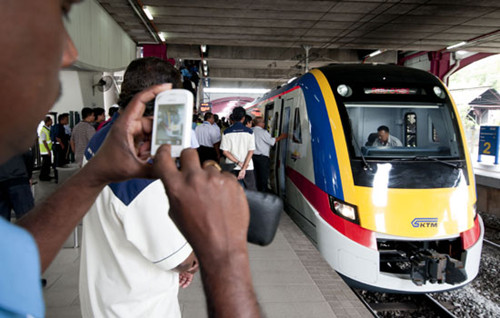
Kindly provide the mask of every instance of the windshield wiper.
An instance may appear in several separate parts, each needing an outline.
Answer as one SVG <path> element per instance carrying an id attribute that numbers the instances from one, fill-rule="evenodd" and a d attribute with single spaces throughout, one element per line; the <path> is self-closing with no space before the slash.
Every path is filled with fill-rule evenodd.
<path id="1" fill-rule="evenodd" d="M 353 140 L 356 147 L 359 152 L 364 165 L 363 166 L 364 170 L 368 170 L 372 171 L 373 170 L 371 166 L 368 163 L 362 152 L 362 151 L 359 145 L 356 140 L 356 139 L 352 133 L 352 127 L 351 129 L 351 139 Z"/>
<path id="2" fill-rule="evenodd" d="M 448 162 L 434 157 L 424 156 L 416 156 L 412 158 L 408 158 L 411 160 L 418 161 L 429 161 L 429 160 L 441 163 L 442 164 L 458 169 L 462 168 L 463 166 L 461 162 L 455 163 Z"/>

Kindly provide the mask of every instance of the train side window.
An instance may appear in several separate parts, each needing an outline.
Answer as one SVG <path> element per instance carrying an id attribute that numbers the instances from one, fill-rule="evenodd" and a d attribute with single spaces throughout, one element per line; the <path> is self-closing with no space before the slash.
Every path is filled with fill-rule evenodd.
<path id="1" fill-rule="evenodd" d="M 408 147 L 416 147 L 417 143 L 417 117 L 415 113 L 411 112 L 412 113 L 406 113 L 405 116 L 405 146 Z"/>
<path id="2" fill-rule="evenodd" d="M 300 122 L 300 112 L 299 108 L 296 108 L 295 110 L 294 119 L 293 132 L 293 136 L 292 141 L 296 143 L 302 143 L 301 120 Z"/>
<path id="3" fill-rule="evenodd" d="M 275 112 L 273 121 L 272 126 L 272 134 L 270 134 L 274 137 L 277 137 L 278 135 L 278 128 L 279 130 L 278 123 L 279 113 L 277 112 Z"/>
<path id="4" fill-rule="evenodd" d="M 264 129 L 265 129 L 268 131 L 272 130 L 271 129 L 272 119 L 273 119 L 272 115 L 273 107 L 273 103 L 266 105 L 265 109 L 264 120 L 265 125 Z"/>

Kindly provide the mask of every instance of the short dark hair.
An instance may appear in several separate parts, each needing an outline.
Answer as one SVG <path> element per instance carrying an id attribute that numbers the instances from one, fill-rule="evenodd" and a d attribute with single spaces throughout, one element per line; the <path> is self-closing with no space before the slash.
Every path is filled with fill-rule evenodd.
<path id="1" fill-rule="evenodd" d="M 164 83 L 172 83 L 172 87 L 175 88 L 182 87 L 180 72 L 172 65 L 166 61 L 155 57 L 147 57 L 134 60 L 128 66 L 124 75 L 124 80 L 121 86 L 121 92 L 119 97 L 118 104 L 120 107 L 125 108 L 136 94 L 145 89 L 151 86 Z M 145 116 L 151 116 L 154 112 L 154 100 L 152 100 L 146 104 Z"/>
<path id="2" fill-rule="evenodd" d="M 235 122 L 240 122 L 242 118 L 246 115 L 246 112 L 244 108 L 240 106 L 236 107 L 235 107 L 232 112 L 232 117 Z"/>
<path id="3" fill-rule="evenodd" d="M 60 122 L 64 119 L 69 117 L 69 114 L 67 113 L 63 113 L 59 115 L 58 116 L 58 122 Z"/>
<path id="4" fill-rule="evenodd" d="M 94 109 L 93 107 L 94 115 L 97 119 L 97 116 L 101 115 L 105 113 L 105 109 L 101 107 L 95 107 Z"/>
<path id="5" fill-rule="evenodd" d="M 204 117 L 204 121 L 207 121 L 214 116 L 213 113 L 209 112 L 205 113 Z"/>
<path id="6" fill-rule="evenodd" d="M 249 115 L 245 115 L 245 119 L 243 123 L 245 125 L 246 125 L 250 122 L 252 122 L 252 117 Z"/>
<path id="7" fill-rule="evenodd" d="M 52 117 L 48 116 L 46 116 L 44 120 L 44 123 L 47 124 L 47 123 L 52 121 Z"/>
<path id="8" fill-rule="evenodd" d="M 383 125 L 379 127 L 378 127 L 377 131 L 379 132 L 380 131 L 384 131 L 388 133 L 389 133 L 389 128 L 387 126 Z"/>
<path id="9" fill-rule="evenodd" d="M 110 117 L 112 117 L 119 109 L 119 107 L 113 106 L 114 107 L 110 107 L 108 111 L 109 118 Z"/>
<path id="10" fill-rule="evenodd" d="M 81 112 L 82 116 L 82 119 L 84 119 L 94 114 L 94 110 L 93 109 L 88 107 L 84 107 Z"/>

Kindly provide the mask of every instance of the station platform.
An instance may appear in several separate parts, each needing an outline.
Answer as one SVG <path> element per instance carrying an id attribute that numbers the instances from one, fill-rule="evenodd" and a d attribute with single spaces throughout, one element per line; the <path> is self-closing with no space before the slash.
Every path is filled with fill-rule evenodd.
<path id="1" fill-rule="evenodd" d="M 353 292 L 326 262 L 314 246 L 297 227 L 287 214 L 283 212 L 278 231 L 274 240 L 269 246 L 264 247 L 248 244 L 253 283 L 262 312 L 262 317 L 275 318 L 281 317 L 294 318 L 312 317 L 316 318 L 339 317 L 373 317 Z M 81 317 L 78 292 L 79 262 L 80 247 L 75 247 L 74 237 L 69 237 L 63 248 L 43 276 L 47 281 L 47 286 L 43 289 L 46 303 L 46 318 L 62 318 Z M 198 272 L 189 288 L 179 291 L 179 299 L 183 318 L 194 318 L 207 317 L 204 295 L 200 276 Z M 37 201 L 55 189 L 55 184 L 45 182 L 37 185 L 36 195 Z M 81 236 L 81 225 L 80 230 L 74 233 Z"/>

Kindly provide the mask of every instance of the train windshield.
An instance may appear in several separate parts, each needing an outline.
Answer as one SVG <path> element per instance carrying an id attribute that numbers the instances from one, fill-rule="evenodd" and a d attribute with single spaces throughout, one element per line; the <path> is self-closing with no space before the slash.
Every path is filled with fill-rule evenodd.
<path id="1" fill-rule="evenodd" d="M 390 102 L 344 102 L 352 131 L 346 135 L 351 135 L 352 149 L 356 157 L 375 158 L 385 159 L 414 158 L 463 159 L 463 147 L 461 146 L 455 117 L 451 107 L 448 103 L 412 103 L 392 101 Z"/>

